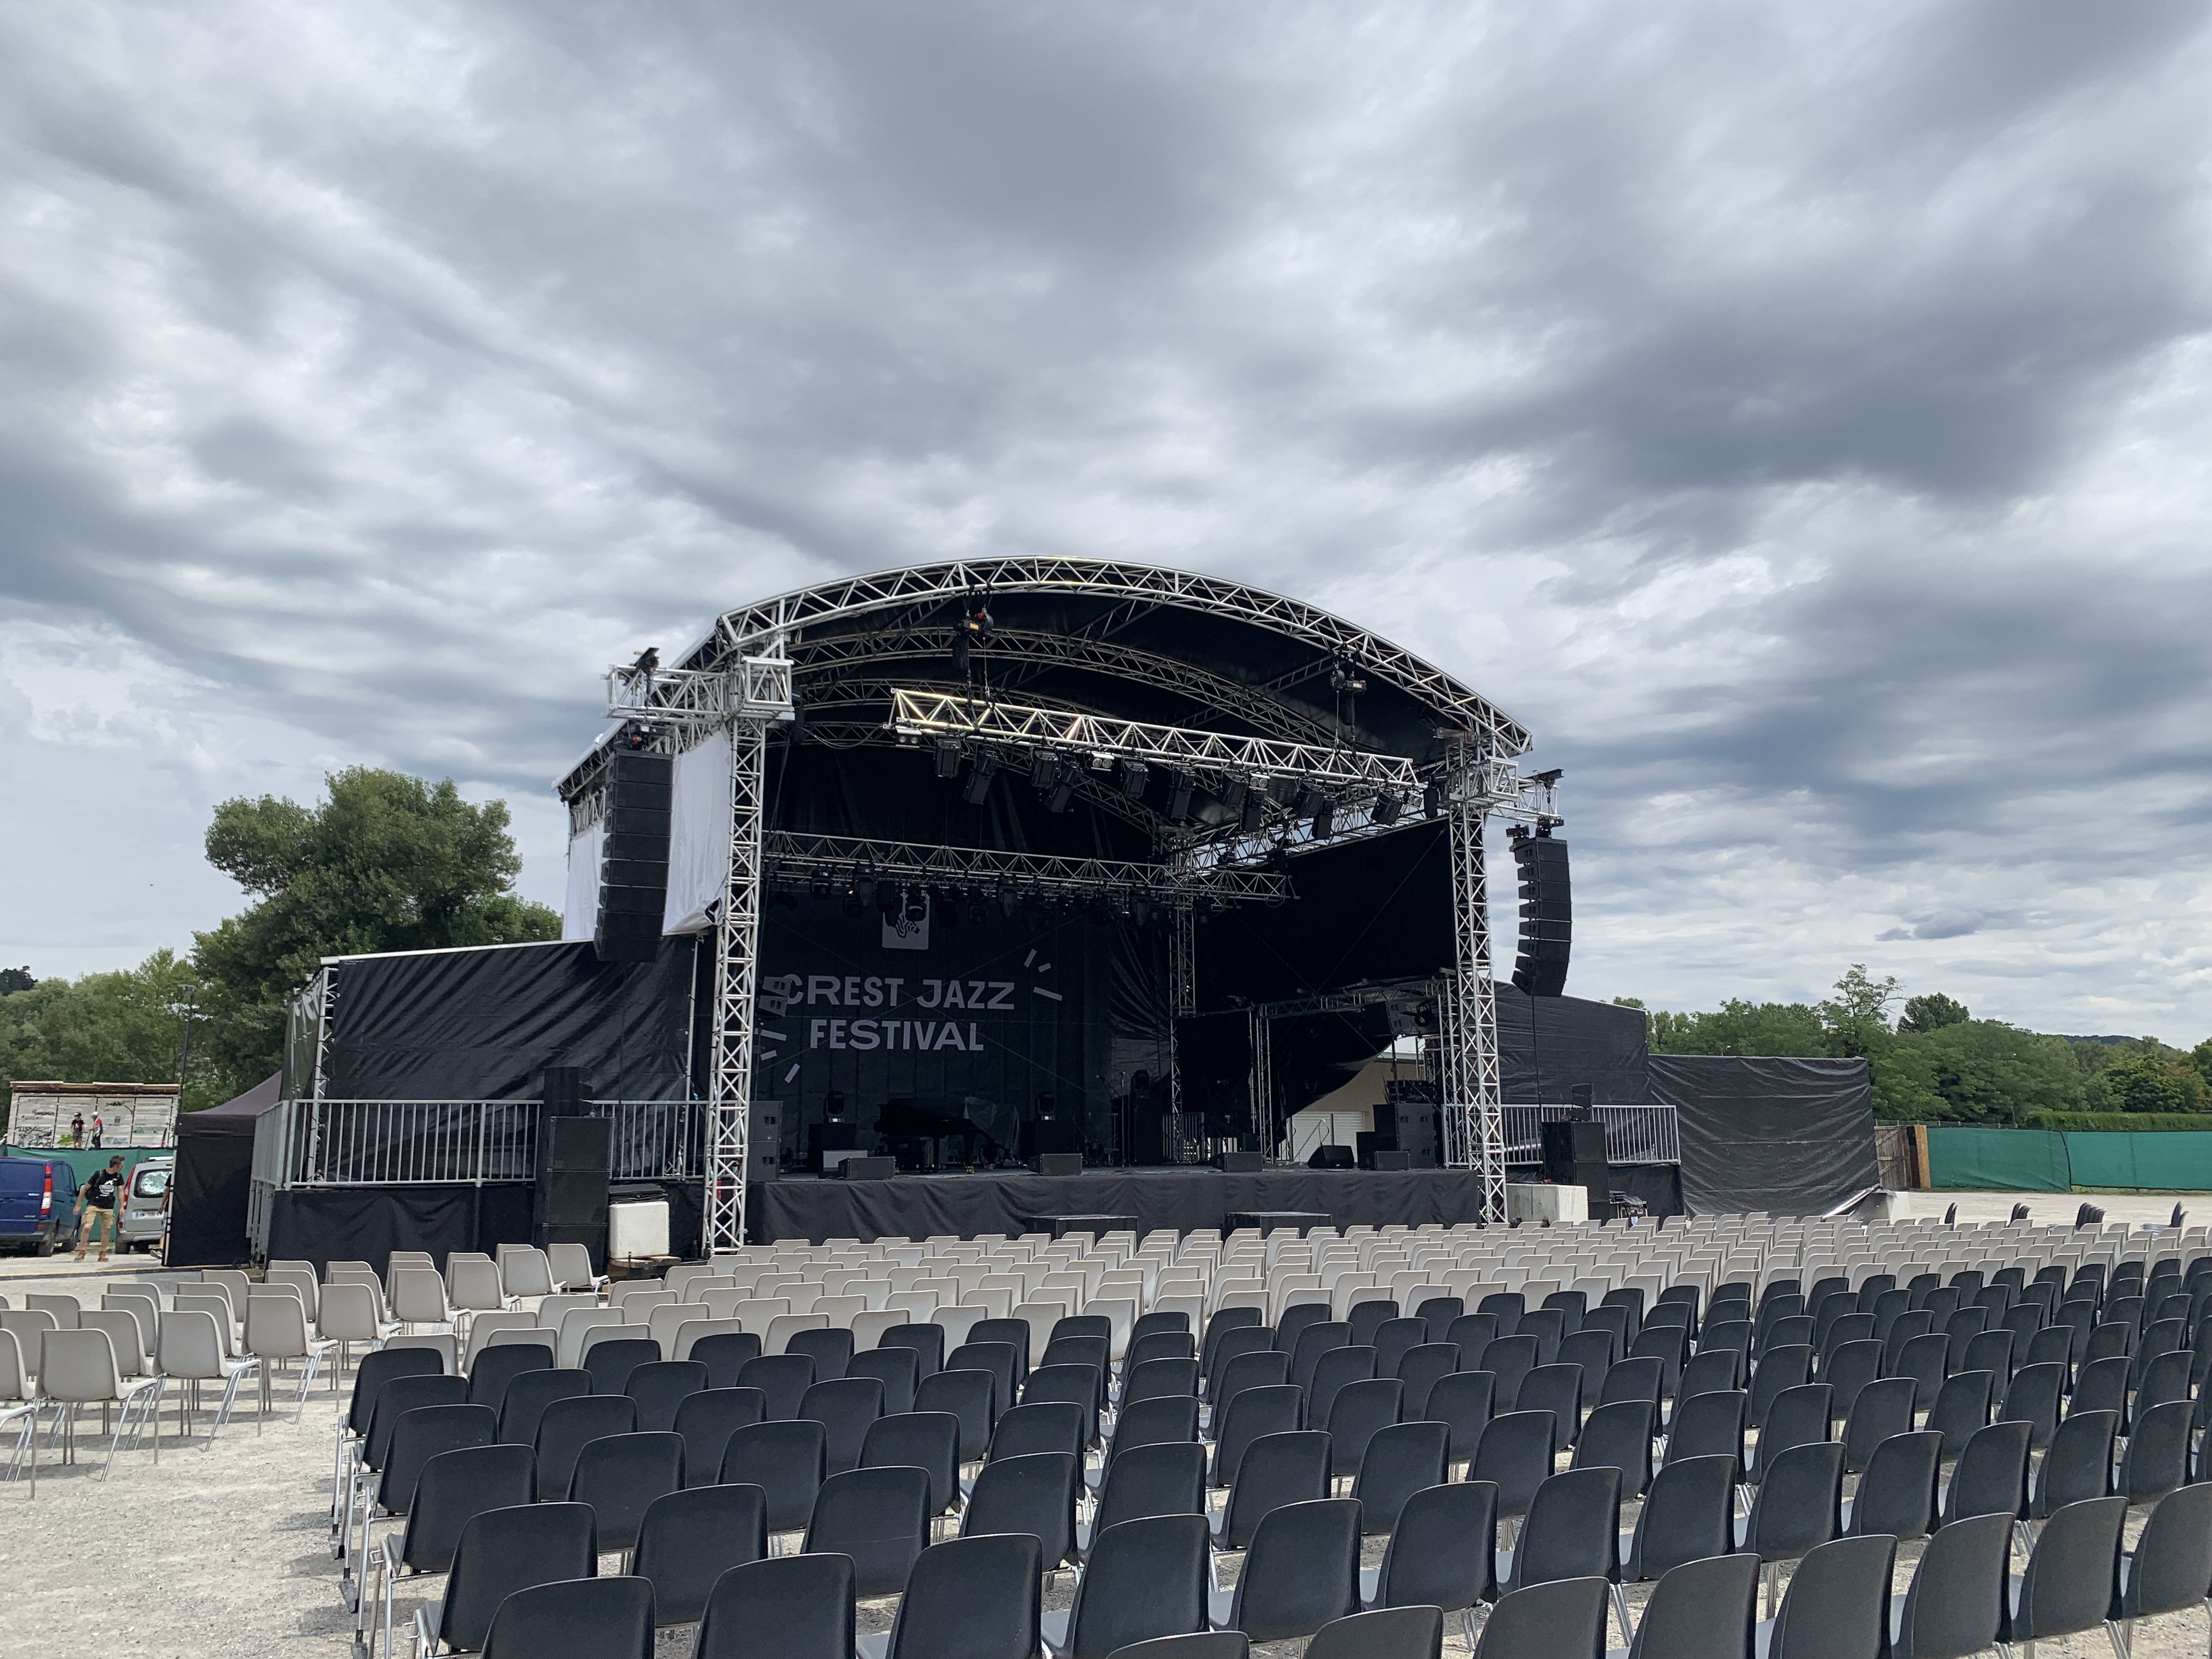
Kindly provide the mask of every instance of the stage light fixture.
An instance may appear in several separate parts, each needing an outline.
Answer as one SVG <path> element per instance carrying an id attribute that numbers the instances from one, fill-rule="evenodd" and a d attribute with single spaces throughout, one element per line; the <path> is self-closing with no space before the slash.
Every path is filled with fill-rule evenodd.
<path id="1" fill-rule="evenodd" d="M 969 777 L 963 790 L 963 799 L 970 805 L 981 805 L 987 798 L 993 777 L 1000 767 L 996 759 L 988 755 L 979 754 L 975 760 Z"/>
<path id="2" fill-rule="evenodd" d="M 959 918 L 956 895 L 949 890 L 938 890 L 932 896 L 932 921 L 936 927 L 948 928 L 956 926 Z"/>
<path id="3" fill-rule="evenodd" d="M 872 878 L 864 877 L 856 880 L 855 886 L 859 896 L 864 904 L 873 904 L 877 902 L 879 884 Z"/>
<path id="4" fill-rule="evenodd" d="M 1018 902 L 1017 894 L 1010 879 L 1002 876 L 996 885 L 994 896 L 1003 915 L 1010 919 L 1015 915 Z"/>
<path id="5" fill-rule="evenodd" d="M 1120 766 L 1120 782 L 1123 796 L 1131 799 L 1141 798 L 1146 790 L 1148 775 L 1147 769 L 1143 763 L 1133 761 L 1124 761 Z"/>
<path id="6" fill-rule="evenodd" d="M 886 884 L 879 884 L 877 888 L 876 902 L 879 914 L 887 920 L 895 918 L 901 915 L 907 902 L 906 890 Z"/>
<path id="7" fill-rule="evenodd" d="M 968 921 L 972 924 L 981 924 L 988 921 L 988 916 L 984 893 L 978 888 L 969 888 L 965 895 Z"/>
<path id="8" fill-rule="evenodd" d="M 1030 751 L 1030 782 L 1032 787 L 1042 792 L 1050 789 L 1054 785 L 1060 769 L 1059 757 L 1052 751 L 1044 748 Z"/>
<path id="9" fill-rule="evenodd" d="M 1423 795 L 1423 811 L 1425 817 L 1434 819 L 1441 816 L 1444 809 L 1444 792 L 1441 781 L 1432 780 L 1425 786 Z"/>
<path id="10" fill-rule="evenodd" d="M 1376 798 L 1372 814 L 1373 822 L 1379 826 L 1386 827 L 1395 824 L 1401 815 L 1405 805 L 1404 797 L 1394 793 L 1384 793 Z"/>
<path id="11" fill-rule="evenodd" d="M 1135 923 L 1140 928 L 1149 927 L 1152 918 L 1152 908 L 1149 901 L 1142 897 L 1137 897 L 1131 903 L 1131 915 Z"/>
<path id="12" fill-rule="evenodd" d="M 962 761 L 960 747 L 957 740 L 938 739 L 934 745 L 935 775 L 941 780 L 950 780 L 958 777 Z"/>
<path id="13" fill-rule="evenodd" d="M 1063 813 L 1069 809 L 1074 790 L 1082 775 L 1080 766 L 1071 761 L 1060 768 L 1056 775 L 1053 789 L 1048 801 L 1048 810 L 1054 813 Z"/>
<path id="14" fill-rule="evenodd" d="M 1293 810 L 1296 816 L 1310 817 L 1328 800 L 1328 793 L 1316 784 L 1308 781 L 1299 791 Z"/>
<path id="15" fill-rule="evenodd" d="M 809 888 L 811 897 L 818 900 L 826 900 L 833 896 L 833 884 L 827 876 L 816 876 L 810 880 Z"/>
<path id="16" fill-rule="evenodd" d="M 843 893 L 843 911 L 846 916 L 857 919 L 864 914 L 864 902 L 857 884 L 848 884 Z"/>
<path id="17" fill-rule="evenodd" d="M 1172 821 L 1179 822 L 1188 817 L 1195 782 L 1193 774 L 1177 768 L 1170 775 L 1170 786 L 1167 816 Z"/>

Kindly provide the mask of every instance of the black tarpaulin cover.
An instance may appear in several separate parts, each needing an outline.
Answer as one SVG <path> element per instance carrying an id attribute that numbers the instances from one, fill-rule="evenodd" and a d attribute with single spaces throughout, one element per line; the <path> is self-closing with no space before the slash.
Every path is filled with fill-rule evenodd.
<path id="1" fill-rule="evenodd" d="M 600 963 L 589 940 L 409 953 L 343 960 L 334 965 L 324 1097 L 333 1099 L 489 1101 L 538 1099 L 549 1062 L 581 1066 L 593 1097 L 635 1101 L 684 1098 L 689 1090 L 686 1062 L 695 941 L 688 938 L 665 939 L 655 962 L 640 964 Z"/>
<path id="2" fill-rule="evenodd" d="M 1878 1182 L 1868 1065 L 1863 1059 L 1652 1055 L 1648 1061 L 1652 1101 L 1677 1108 L 1684 1204 L 1694 1214 L 1753 1211 L 1796 1214 L 1820 1213 Z"/>
<path id="3" fill-rule="evenodd" d="M 1533 997 L 1508 983 L 1499 983 L 1495 996 L 1503 1100 L 1509 1104 L 1563 1103 L 1570 1101 L 1573 1085 L 1589 1085 L 1596 1103 L 1632 1104 L 1650 1099 L 1646 1067 L 1647 1019 L 1643 1011 L 1571 997 Z"/>
<path id="4" fill-rule="evenodd" d="M 185 1114 L 178 1119 L 176 1168 L 172 1187 L 166 1265 L 172 1267 L 227 1266 L 248 1260 L 247 1220 L 254 1129 L 258 1116 L 280 1099 L 282 1082 L 280 1073 L 220 1106 Z"/>

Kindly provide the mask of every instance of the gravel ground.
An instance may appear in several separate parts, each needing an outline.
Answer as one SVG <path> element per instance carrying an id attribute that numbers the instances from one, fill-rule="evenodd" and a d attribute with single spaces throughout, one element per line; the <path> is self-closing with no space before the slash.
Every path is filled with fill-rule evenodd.
<path id="1" fill-rule="evenodd" d="M 74 1468 L 42 1445 L 37 1498 L 21 1480 L 0 1486 L 0 1653 L 55 1659 L 218 1659 L 287 1654 L 346 1659 L 351 1626 L 327 1542 L 327 1498 L 336 1408 L 327 1384 L 319 1383 L 301 1424 L 280 1410 L 257 1431 L 251 1394 L 212 1450 L 202 1453 L 209 1413 L 202 1413 L 192 1446 L 177 1443 L 173 1395 L 163 1419 L 167 1436 L 158 1468 L 147 1448 L 119 1451 L 111 1480 L 98 1476 L 106 1442 L 89 1422 Z M 96 1307 L 103 1284 L 120 1279 L 173 1278 L 138 1256 L 101 1264 L 63 1259 L 0 1258 L 0 1293 L 68 1291 Z M 2196 1611 L 2144 1625 L 2136 1634 L 2136 1659 L 2190 1659 L 2208 1650 L 2206 1615 Z M 2165 1221 L 2172 1198 L 2099 1198 L 2110 1222 Z M 1924 1198 L 1959 1202 L 1961 1219 L 2002 1219 L 2018 1194 L 1945 1193 Z M 2042 1659 L 2101 1659 L 2112 1651 L 2101 1632 L 2038 1644 Z M 2028 1195 L 2035 1220 L 2070 1222 L 2078 1198 Z M 689 1659 L 689 1629 L 664 1632 L 656 1659 Z M 1073 1588 L 1064 1574 L 1047 1584 L 1046 1606 L 1066 1607 Z M 862 1630 L 888 1627 L 887 1604 L 863 1605 Z M 1257 1649 L 1263 1659 L 1292 1659 L 1303 1644 L 1287 1643 Z M 1902 1553 L 1898 1588 L 1902 1593 L 1918 1550 Z M 398 1618 L 405 1621 L 419 1598 L 401 1596 Z M 1380 1559 L 1378 1544 L 1369 1547 L 1367 1565 Z M 1446 1653 L 1466 1654 L 1455 1638 Z M 1640 1612 L 1644 1590 L 1629 1596 Z"/>

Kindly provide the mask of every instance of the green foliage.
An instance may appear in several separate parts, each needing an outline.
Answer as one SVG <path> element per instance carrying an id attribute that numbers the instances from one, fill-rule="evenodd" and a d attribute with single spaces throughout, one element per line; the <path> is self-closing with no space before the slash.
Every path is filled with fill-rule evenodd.
<path id="1" fill-rule="evenodd" d="M 2191 1060 L 2194 1068 L 2209 1086 L 2212 1086 L 2212 1038 L 2208 1038 L 2197 1044 L 2191 1052 Z"/>
<path id="2" fill-rule="evenodd" d="M 2064 1039 L 2031 1032 L 1995 1020 L 1969 1020 L 1896 1036 L 1874 1060 L 1878 1111 L 1917 1095 L 1935 1097 L 1927 1115 L 1945 1121 L 2001 1124 L 2018 1123 L 2027 1111 L 2065 1111 L 2081 1103 L 2081 1079 Z"/>
<path id="3" fill-rule="evenodd" d="M 0 969 L 0 997 L 32 989 L 40 982 L 32 975 L 28 966 L 18 968 Z"/>
<path id="4" fill-rule="evenodd" d="M 2203 1116 L 2195 1114 L 2138 1114 L 2104 1111 L 2032 1111 L 2025 1114 L 2021 1127 L 2041 1130 L 2087 1132 L 2203 1132 L 2209 1127 Z"/>
<path id="5" fill-rule="evenodd" d="M 1972 1016 L 1966 1006 L 1939 992 L 1907 999 L 1897 1030 L 1899 1034 L 1930 1032 L 1946 1026 L 1968 1022 Z"/>
<path id="6" fill-rule="evenodd" d="M 33 1079 L 82 1082 L 175 1083 L 185 1043 L 186 1012 L 194 975 L 191 965 L 164 948 L 133 969 L 88 975 L 73 981 L 51 978 L 0 999 L 0 1083 Z M 181 1097 L 185 1109 L 218 1103 L 228 1097 L 197 1054 Z M 197 1049 L 204 1028 L 194 1018 L 193 1045 Z"/>
<path id="7" fill-rule="evenodd" d="M 1802 1055 L 1829 1053 L 1825 1029 L 1818 1012 L 1804 1004 L 1753 1003 L 1731 999 L 1717 1012 L 1696 1013 L 1652 1012 L 1650 1016 L 1650 1048 L 1656 1053 L 1747 1055 Z"/>
<path id="8" fill-rule="evenodd" d="M 1827 1036 L 1826 1053 L 1844 1056 L 1867 1056 L 1883 1046 L 1893 1034 L 1886 1010 L 1898 994 L 1898 983 L 1893 975 L 1876 981 L 1868 975 L 1863 963 L 1854 963 L 1834 985 L 1832 996 L 1820 1004 L 1817 1011 Z"/>
<path id="9" fill-rule="evenodd" d="M 328 777 L 326 801 L 313 808 L 270 798 L 228 800 L 218 807 L 205 842 L 209 860 L 259 901 L 197 939 L 197 953 L 210 1018 L 207 1047 L 214 1068 L 234 1088 L 248 1087 L 279 1067 L 286 1003 L 325 956 L 506 943 L 558 937 L 559 918 L 552 909 L 520 900 L 509 890 L 520 868 L 503 802 L 470 805 L 447 780 L 434 784 L 388 771 L 352 768 Z"/>
<path id="10" fill-rule="evenodd" d="M 2104 1093 L 2114 1110 L 2128 1114 L 2202 1112 L 2212 1106 L 2203 1078 L 2185 1060 L 2166 1053 L 2139 1051 L 2121 1053 L 2107 1062 L 2100 1074 Z"/>

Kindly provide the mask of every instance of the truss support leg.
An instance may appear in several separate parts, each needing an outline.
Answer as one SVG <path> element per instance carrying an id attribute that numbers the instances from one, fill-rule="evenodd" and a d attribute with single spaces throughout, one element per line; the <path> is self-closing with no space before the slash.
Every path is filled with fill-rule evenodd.
<path id="1" fill-rule="evenodd" d="M 1474 804 L 1462 799 L 1451 808 L 1450 848 L 1456 945 L 1456 971 L 1444 984 L 1440 1009 L 1443 1099 L 1446 1164 L 1479 1171 L 1482 1219 L 1494 1224 L 1504 1221 L 1504 1182 L 1500 1086 L 1484 846 L 1485 815 Z"/>
<path id="2" fill-rule="evenodd" d="M 745 1179 L 750 1131 L 759 969 L 759 926 L 763 860 L 766 720 L 741 715 L 732 722 L 730 855 L 726 888 L 717 923 L 713 1006 L 714 1040 L 708 1087 L 702 1252 L 709 1257 L 738 1250 L 745 1242 Z"/>
<path id="3" fill-rule="evenodd" d="M 1179 905 L 1173 910 L 1169 963 L 1170 1014 L 1168 1049 L 1169 1111 L 1178 1117 L 1185 1110 L 1176 1023 L 1194 1011 L 1195 916 L 1192 908 Z"/>
<path id="4" fill-rule="evenodd" d="M 1272 1023 L 1268 1017 L 1255 1007 L 1248 1017 L 1252 1054 L 1251 1077 L 1253 1124 L 1263 1157 L 1272 1159 L 1276 1157 L 1279 1135 L 1272 1072 L 1271 1033 Z"/>

